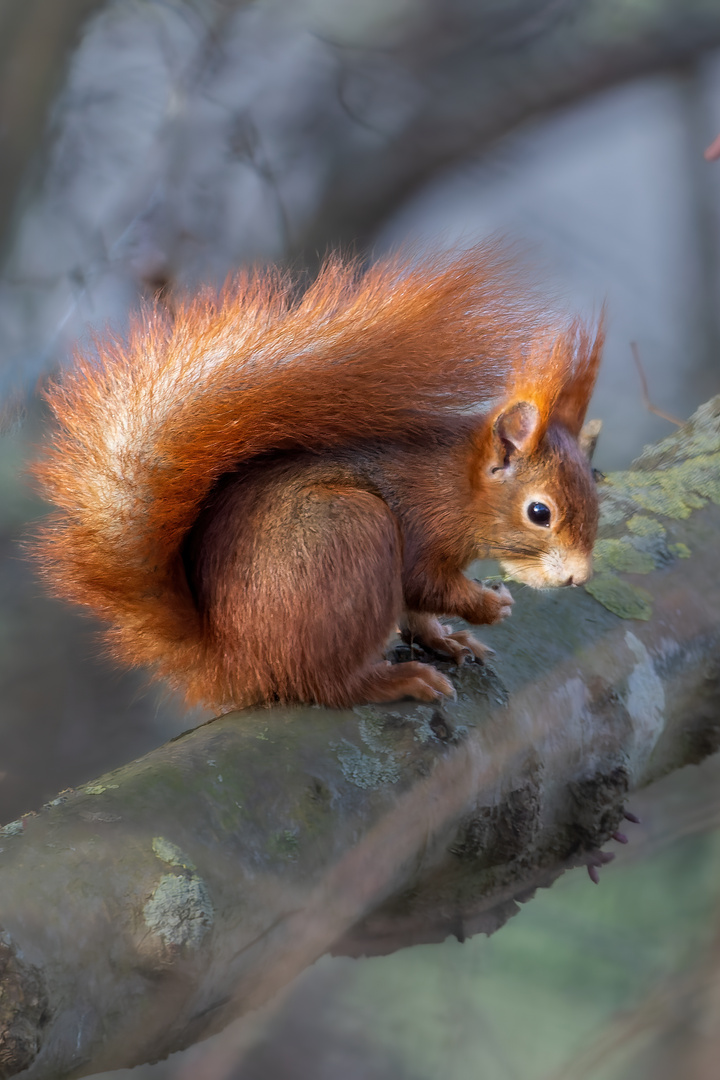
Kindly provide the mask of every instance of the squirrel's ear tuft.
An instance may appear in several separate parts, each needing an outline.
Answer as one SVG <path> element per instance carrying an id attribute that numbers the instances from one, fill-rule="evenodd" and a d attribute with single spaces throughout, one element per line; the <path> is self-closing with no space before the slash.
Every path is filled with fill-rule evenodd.
<path id="1" fill-rule="evenodd" d="M 515 403 L 498 414 L 493 425 L 493 453 L 490 468 L 491 474 L 498 474 L 510 467 L 517 456 L 522 456 L 532 451 L 536 446 L 542 434 L 542 425 L 540 411 L 534 403 L 523 401 Z"/>
<path id="2" fill-rule="evenodd" d="M 551 421 L 563 425 L 574 437 L 579 438 L 585 416 L 596 381 L 604 340 L 604 328 L 605 318 L 603 310 L 594 335 L 589 328 L 576 323 L 570 335 L 556 343 L 556 351 L 572 350 L 573 355 L 567 364 L 567 375 L 552 409 Z"/>

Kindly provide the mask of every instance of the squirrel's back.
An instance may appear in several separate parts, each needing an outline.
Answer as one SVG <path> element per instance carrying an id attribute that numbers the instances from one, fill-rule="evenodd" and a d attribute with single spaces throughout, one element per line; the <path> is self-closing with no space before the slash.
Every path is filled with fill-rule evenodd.
<path id="1" fill-rule="evenodd" d="M 146 308 L 133 322 L 126 340 L 103 338 L 49 389 L 47 395 L 57 425 L 35 470 L 45 496 L 58 507 L 36 544 L 44 572 L 55 594 L 89 607 L 111 626 L 107 638 L 118 659 L 146 666 L 194 699 L 218 703 L 212 687 L 216 648 L 188 583 L 182 556 L 185 540 L 221 477 L 266 454 L 345 447 L 363 441 L 417 439 L 432 425 L 488 408 L 489 401 L 531 394 L 547 415 L 570 384 L 586 400 L 598 365 L 587 331 L 549 316 L 538 300 L 530 298 L 509 256 L 499 247 L 487 244 L 467 251 L 409 262 L 391 258 L 361 274 L 356 265 L 329 258 L 313 283 L 301 294 L 287 277 L 275 271 L 238 275 L 218 296 L 205 291 L 169 315 L 159 306 Z"/>

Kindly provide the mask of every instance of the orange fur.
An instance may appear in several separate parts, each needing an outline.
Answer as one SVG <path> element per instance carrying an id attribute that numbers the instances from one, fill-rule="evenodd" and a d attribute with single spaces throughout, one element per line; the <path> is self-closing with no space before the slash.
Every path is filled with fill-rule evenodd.
<path id="1" fill-rule="evenodd" d="M 434 551 L 417 554 L 426 565 L 448 558 L 453 570 L 484 545 L 468 535 L 467 504 L 482 490 L 484 510 L 472 511 L 490 533 L 484 548 L 502 547 L 494 487 L 473 480 L 493 452 L 492 417 L 513 401 L 531 401 L 541 418 L 533 439 L 536 458 L 554 426 L 577 436 L 597 372 L 600 336 L 550 317 L 539 301 L 529 299 L 511 260 L 496 246 L 409 263 L 391 259 L 361 274 L 355 265 L 332 257 L 300 297 L 280 273 L 239 274 L 218 297 L 206 292 L 178 307 L 172 319 L 149 307 L 134 321 L 126 341 L 98 340 L 95 352 L 81 357 L 46 393 L 57 423 L 36 472 L 42 491 L 58 507 L 35 546 L 54 593 L 91 609 L 111 626 L 107 641 L 123 663 L 147 665 L 189 699 L 219 707 L 276 699 L 335 703 L 396 696 L 401 685 L 430 699 L 446 686 L 399 670 L 395 681 L 380 661 L 383 637 L 404 608 L 443 591 L 429 585 L 424 594 L 405 565 L 417 526 L 402 500 L 415 499 Z M 427 457 L 442 471 L 450 461 L 450 497 L 404 492 L 401 461 L 416 472 Z M 297 552 L 290 557 L 277 536 L 270 547 L 276 561 L 263 560 L 263 534 L 286 512 L 286 547 L 311 548 L 318 530 L 323 534 L 309 570 Z M 323 629 L 323 610 L 341 605 L 346 628 Z M 307 531 L 295 533 L 295 521 L 309 509 Z M 234 478 L 224 508 L 220 492 L 228 474 Z"/>

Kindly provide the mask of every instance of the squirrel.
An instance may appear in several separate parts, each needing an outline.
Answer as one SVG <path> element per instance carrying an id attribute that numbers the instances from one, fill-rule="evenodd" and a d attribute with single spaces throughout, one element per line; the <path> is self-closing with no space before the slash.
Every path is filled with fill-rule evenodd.
<path id="1" fill-rule="evenodd" d="M 471 624 L 495 623 L 509 616 L 513 602 L 507 587 L 472 581 L 462 572 L 474 558 L 495 557 L 513 578 L 536 588 L 581 584 L 589 578 L 599 507 L 583 421 L 597 373 L 603 338 L 602 328 L 548 313 L 502 246 L 485 243 L 466 251 L 415 259 L 389 258 L 361 272 L 356 263 L 331 255 L 304 292 L 279 270 L 240 273 L 219 294 L 205 291 L 167 311 L 157 302 L 137 314 L 125 338 L 102 337 L 44 391 L 57 423 L 33 472 L 45 497 L 57 507 L 33 543 L 52 593 L 85 606 L 109 625 L 107 643 L 116 660 L 147 667 L 188 701 L 221 711 L 274 702 L 347 706 L 406 697 L 432 702 L 454 694 L 452 683 L 430 663 L 385 661 L 386 642 L 399 625 L 404 636 L 460 663 L 491 651 L 466 630 L 454 631 L 439 618 L 456 615 Z"/>

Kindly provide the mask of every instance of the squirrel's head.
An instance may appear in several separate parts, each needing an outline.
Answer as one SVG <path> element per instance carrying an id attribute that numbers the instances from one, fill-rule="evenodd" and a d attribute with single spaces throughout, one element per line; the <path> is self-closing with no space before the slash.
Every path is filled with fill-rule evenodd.
<path id="1" fill-rule="evenodd" d="M 599 431 L 599 422 L 592 421 L 580 430 L 581 416 L 575 431 L 573 420 L 559 413 L 544 419 L 537 405 L 528 401 L 517 401 L 503 407 L 485 430 L 482 487 L 487 509 L 494 516 L 489 534 L 502 539 L 493 543 L 487 553 L 499 560 L 503 569 L 515 579 L 536 588 L 584 584 L 592 574 L 592 552 L 598 524 L 598 496 L 590 460 Z"/>

